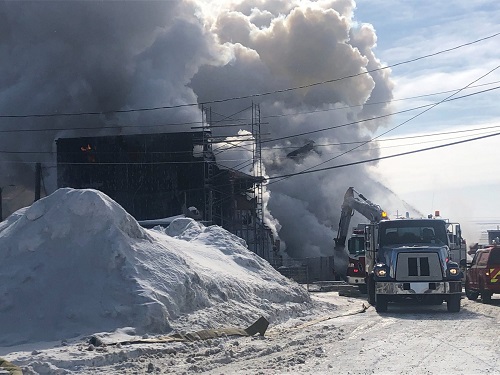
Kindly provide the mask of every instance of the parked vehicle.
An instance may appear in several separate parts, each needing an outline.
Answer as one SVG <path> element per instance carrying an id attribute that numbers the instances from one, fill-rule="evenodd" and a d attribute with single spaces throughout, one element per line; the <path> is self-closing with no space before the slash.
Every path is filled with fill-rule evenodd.
<path id="1" fill-rule="evenodd" d="M 480 249 L 476 252 L 469 268 L 467 271 L 465 286 L 466 297 L 471 300 L 476 300 L 481 295 L 482 303 L 490 303 L 493 293 L 500 293 L 500 245 L 494 244 L 494 245 L 486 248 Z"/>
<path id="2" fill-rule="evenodd" d="M 402 302 L 409 299 L 413 299 L 425 303 L 439 304 L 446 300 L 448 312 L 459 312 L 462 288 L 461 283 L 461 273 L 458 264 L 450 259 L 449 241 L 446 230 L 446 221 L 438 219 L 404 219 L 400 220 L 383 220 L 378 223 L 372 223 L 366 227 L 365 257 L 367 277 L 368 301 L 373 304 L 378 312 L 387 312 L 388 302 Z"/>
<path id="3" fill-rule="evenodd" d="M 450 250 L 450 237 L 455 233 L 457 241 L 461 237 L 458 223 L 450 231 L 450 225 L 455 225 L 441 219 L 430 218 L 424 219 L 409 219 L 388 220 L 387 215 L 383 210 L 350 187 L 346 192 L 341 210 L 341 217 L 334 249 L 334 263 L 349 282 L 365 288 L 369 303 L 373 305 L 379 313 L 387 311 L 389 302 L 402 302 L 413 299 L 425 303 L 441 304 L 445 300 L 449 312 L 459 312 L 462 289 L 462 273 L 457 262 L 452 260 L 452 254 Z M 359 212 L 369 220 L 369 224 L 364 225 L 364 249 L 365 267 L 356 269 L 355 258 L 345 251 L 345 245 L 349 224 L 354 211 Z M 456 259 L 461 260 L 461 253 L 457 252 Z M 348 257 L 348 261 L 344 261 L 342 257 Z M 363 272 L 365 280 L 361 283 Z M 346 269 L 340 269 L 344 264 Z"/>

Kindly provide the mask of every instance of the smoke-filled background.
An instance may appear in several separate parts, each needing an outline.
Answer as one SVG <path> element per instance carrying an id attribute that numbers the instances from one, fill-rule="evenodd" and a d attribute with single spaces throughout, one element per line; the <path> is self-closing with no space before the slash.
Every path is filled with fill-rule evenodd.
<path id="1" fill-rule="evenodd" d="M 355 1 L 298 1 L 255 0 L 241 1 L 110 1 L 0 2 L 0 187 L 4 187 L 4 215 L 33 202 L 35 163 L 42 162 L 44 190 L 48 194 L 56 189 L 55 139 L 65 137 L 184 131 L 191 131 L 203 121 L 219 126 L 211 128 L 215 136 L 232 137 L 229 144 L 214 145 L 219 162 L 249 173 L 254 166 L 247 164 L 253 143 L 234 144 L 234 139 L 248 139 L 252 117 L 252 102 L 260 107 L 262 153 L 266 176 L 273 177 L 302 171 L 320 164 L 321 168 L 378 157 L 375 141 L 345 154 L 360 142 L 370 140 L 384 124 L 383 120 L 359 121 L 389 114 L 393 87 L 388 69 L 362 74 L 383 66 L 374 53 L 376 38 L 374 27 L 355 20 Z M 393 214 L 409 209 L 372 176 L 373 163 L 353 166 L 271 180 L 266 189 L 267 216 L 292 257 L 330 255 L 336 233 L 344 193 L 350 185 Z M 286 156 L 305 144 L 304 152 L 292 157 Z M 200 102 L 210 115 L 202 116 Z M 44 113 L 50 116 L 25 116 Z"/>

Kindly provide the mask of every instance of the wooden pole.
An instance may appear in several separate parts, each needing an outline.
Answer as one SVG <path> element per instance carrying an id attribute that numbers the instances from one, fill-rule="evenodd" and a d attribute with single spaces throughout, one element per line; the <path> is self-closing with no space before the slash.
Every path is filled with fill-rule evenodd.
<path id="1" fill-rule="evenodd" d="M 40 199 L 41 185 L 41 163 L 37 162 L 39 163 L 36 163 L 35 176 L 35 201 L 39 200 Z"/>

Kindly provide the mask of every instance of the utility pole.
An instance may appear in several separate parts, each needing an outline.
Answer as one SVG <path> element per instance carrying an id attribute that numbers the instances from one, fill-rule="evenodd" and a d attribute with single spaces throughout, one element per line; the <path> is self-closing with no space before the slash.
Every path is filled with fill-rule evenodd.
<path id="1" fill-rule="evenodd" d="M 36 163 L 35 176 L 35 198 L 34 200 L 36 201 L 40 199 L 41 185 L 41 163 L 37 162 L 39 163 Z"/>

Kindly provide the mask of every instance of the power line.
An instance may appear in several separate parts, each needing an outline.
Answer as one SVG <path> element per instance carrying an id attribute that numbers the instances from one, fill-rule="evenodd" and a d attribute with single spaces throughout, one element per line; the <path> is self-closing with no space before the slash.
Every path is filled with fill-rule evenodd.
<path id="1" fill-rule="evenodd" d="M 490 126 L 478 128 L 461 130 L 458 130 L 443 132 L 424 134 L 416 135 L 401 137 L 390 138 L 380 139 L 378 140 L 379 142 L 390 141 L 405 139 L 409 139 L 426 137 L 442 135 L 453 134 L 468 132 L 478 131 L 490 129 L 495 129 L 500 127 L 500 125 L 495 125 L 497 126 Z"/>
<path id="2" fill-rule="evenodd" d="M 437 105 L 441 103 L 460 99 L 495 89 L 500 88 L 499 86 L 492 89 L 484 90 L 477 93 L 473 93 L 454 98 L 451 98 L 451 95 L 444 99 L 436 103 L 423 105 L 416 107 L 411 108 L 392 113 L 354 121 L 340 125 L 336 125 L 297 134 L 276 138 L 269 140 L 262 141 L 262 143 L 274 142 L 274 141 L 292 138 L 321 132 L 325 131 L 357 124 L 369 121 L 371 121 L 388 117 L 398 114 L 400 114 L 424 108 L 426 108 L 421 114 L 431 109 Z M 419 114 L 411 118 L 412 119 L 420 115 Z M 460 88 L 455 94 L 461 91 Z M 383 135 L 388 133 L 388 131 L 379 136 Z M 409 121 L 404 122 L 403 124 Z M 396 128 L 390 129 L 392 130 Z"/>
<path id="3" fill-rule="evenodd" d="M 424 108 L 431 107 L 421 113 L 423 113 L 440 103 L 456 100 L 464 98 L 486 92 L 498 89 L 500 86 L 460 96 L 461 97 L 452 98 L 452 96 L 468 88 L 482 86 L 480 85 L 472 86 L 472 84 L 459 89 L 453 90 L 454 94 L 436 103 L 423 105 L 416 107 L 400 111 L 385 115 L 378 116 L 367 119 L 359 120 L 344 124 L 327 127 L 297 134 L 264 140 L 260 143 L 267 143 L 307 135 L 347 126 L 375 120 L 390 116 Z M 361 143 L 360 147 L 368 141 L 362 141 L 360 142 L 351 142 L 351 144 Z M 374 140 L 394 129 L 394 128 L 374 138 Z M 346 142 L 344 143 L 339 143 L 339 145 L 346 144 L 350 144 Z M 227 149 L 236 148 L 238 146 L 233 146 Z M 421 137 L 427 135 L 421 135 L 413 137 Z M 414 118 L 419 116 L 420 114 L 413 117 Z M 303 146 L 298 146 L 297 149 L 301 147 Z"/>
<path id="4" fill-rule="evenodd" d="M 389 142 L 414 139 L 419 138 L 423 138 L 474 132 L 483 131 L 500 128 L 500 125 L 496 126 L 490 126 L 470 129 L 422 134 L 384 139 L 379 139 L 378 142 Z M 32 154 L 53 155 L 54 151 L 10 151 L 0 150 L 0 154 L 10 154 L 19 155 Z M 168 155 L 193 154 L 192 149 L 187 151 L 154 151 L 148 152 L 148 154 L 155 155 Z M 320 144 L 315 144 L 314 147 L 321 147 L 338 146 L 354 144 L 362 144 L 367 141 L 353 141 L 351 142 L 344 142 Z M 363 149 L 363 151 L 407 146 L 414 145 L 412 144 L 395 144 L 397 145 L 377 147 L 368 149 Z M 215 155 L 222 154 L 223 152 L 238 148 L 242 148 L 248 151 L 250 150 L 238 145 L 230 146 L 226 149 L 216 153 Z M 290 147 L 283 146 L 285 147 L 273 147 L 272 150 L 281 149 L 293 150 L 298 149 L 304 146 Z M 99 151 L 98 155 L 108 155 L 115 154 L 115 152 L 109 151 Z M 130 155 L 143 155 L 143 152 L 135 151 L 126 153 Z M 73 151 L 71 152 L 65 152 L 65 154 L 72 154 L 77 155 L 82 153 L 82 151 Z M 232 142 L 249 142 L 251 139 L 242 141 L 236 140 Z M 424 143 L 433 142 L 437 142 L 441 140 L 433 140 Z M 236 159 L 232 159 L 228 161 L 239 161 Z M 244 162 L 249 162 L 246 158 Z M 233 168 L 237 169 L 238 165 Z M 194 161 L 196 164 L 198 161 Z"/>
<path id="5" fill-rule="evenodd" d="M 170 126 L 177 126 L 203 124 L 203 121 L 188 122 L 170 123 L 150 125 L 114 125 L 95 127 L 82 127 L 62 128 L 24 129 L 0 129 L 0 133 L 38 132 L 55 131 L 96 130 L 102 130 L 106 129 L 115 130 L 118 128 L 124 129 L 129 128 L 156 128 Z M 423 108 L 427 106 L 432 106 L 432 104 L 426 104 L 420 106 L 411 108 L 385 115 L 357 121 L 334 127 L 328 127 L 323 129 L 312 131 L 311 134 L 316 132 L 350 125 L 368 121 L 374 120 Z M 247 123 L 219 125 L 213 125 L 211 124 L 221 123 L 225 121 L 248 121 L 245 119 L 229 119 L 227 115 L 226 118 L 212 122 L 208 127 L 248 126 L 251 125 Z M 328 109 L 285 114 L 264 116 L 263 118 L 267 118 L 291 116 L 321 112 L 333 111 L 341 108 L 332 108 Z M 500 85 L 492 88 L 487 89 L 464 95 L 446 101 L 456 100 L 472 96 L 499 89 Z M 263 143 L 309 134 L 307 132 L 290 136 L 263 141 Z M 395 100 L 408 100 L 420 97 L 441 94 L 446 92 L 440 92 L 438 93 L 431 93 L 409 98 L 397 99 Z M 250 107 L 231 115 L 232 116 L 250 108 Z M 379 103 L 389 103 L 393 101 L 381 102 Z M 200 125 L 199 129 L 205 128 Z M 474 88 L 479 86 L 470 86 Z M 342 107 L 345 108 L 352 108 L 350 107 Z"/>
<path id="6" fill-rule="evenodd" d="M 64 162 L 57 163 L 63 165 L 90 165 L 94 166 L 101 165 L 143 165 L 186 164 L 201 164 L 206 162 L 202 160 L 195 160 L 191 161 L 164 161 L 152 162 L 148 161 L 140 162 Z M 252 165 L 252 160 L 246 159 L 221 159 L 216 163 L 219 164 L 226 162 L 242 162 L 230 168 L 231 170 L 240 171 Z M 418 143 L 414 143 L 412 144 L 399 144 L 388 146 L 376 147 L 361 149 L 357 149 L 351 152 L 358 152 L 376 150 L 392 148 L 413 146 Z M 8 152 L 15 154 L 36 154 L 40 153 L 47 154 L 52 154 L 52 152 Z M 421 137 L 426 137 L 435 136 L 441 134 L 460 133 L 464 131 L 458 131 L 456 132 L 448 132 L 423 135 Z M 100 152 L 94 156 L 115 154 L 112 152 Z M 179 153 L 181 152 L 154 152 L 154 154 L 170 154 Z M 439 142 L 442 140 L 430 140 L 425 142 L 419 142 L 418 144 Z M 23 161 L 0 161 L 7 163 L 23 163 Z M 458 136 L 450 139 L 460 139 L 468 136 Z M 143 152 L 135 152 L 130 154 L 138 155 L 137 154 L 143 155 Z M 81 154 L 81 150 L 77 152 L 71 152 L 71 154 Z M 282 157 L 278 157 L 278 159 L 287 159 L 288 157 L 284 156 Z M 498 133 L 489 133 L 489 132 L 484 135 L 493 135 Z M 415 137 L 408 137 L 409 140 Z M 403 137 L 397 139 L 407 139 Z M 36 163 L 35 161 L 26 163 Z M 246 150 L 250 152 L 252 150 Z"/>
<path id="7" fill-rule="evenodd" d="M 408 97 L 391 99 L 390 101 L 383 101 L 366 103 L 355 105 L 353 105 L 331 108 L 297 112 L 262 116 L 263 119 L 275 118 L 293 116 L 307 114 L 328 112 L 367 106 L 387 104 L 399 101 L 401 101 L 417 99 L 454 92 L 459 88 L 455 89 L 414 96 Z M 467 88 L 470 89 L 495 84 L 500 82 L 500 81 L 494 81 L 486 83 L 477 85 L 473 85 Z M 497 86 L 495 88 L 477 92 L 478 93 L 494 90 L 500 88 Z"/>
<path id="8" fill-rule="evenodd" d="M 283 93 L 317 86 L 341 81 L 347 79 L 388 69 L 405 64 L 411 63 L 417 61 L 427 58 L 432 57 L 478 43 L 499 36 L 500 32 L 473 41 L 425 55 L 382 67 L 354 74 L 304 85 L 282 89 L 275 90 L 262 93 L 251 94 L 234 97 L 219 99 L 197 103 L 190 103 L 168 106 L 146 107 L 142 108 L 118 110 L 102 111 L 72 112 L 60 113 L 47 113 L 16 115 L 0 115 L 0 118 L 33 118 L 54 117 L 73 116 L 96 115 L 103 115 L 123 113 L 141 112 L 179 108 L 188 107 L 211 104 L 220 103 L 236 100 L 249 99 Z"/>
<path id="9" fill-rule="evenodd" d="M 390 138 L 382 139 L 378 139 L 378 142 L 388 142 L 398 140 L 412 139 L 416 138 L 435 137 L 435 136 L 452 134 L 468 132 L 472 132 L 490 129 L 495 129 L 500 127 L 500 125 L 495 126 L 490 126 L 472 129 L 458 130 L 442 132 L 422 134 Z M 320 144 L 314 144 L 314 147 L 321 147 L 338 146 L 354 144 L 361 144 L 366 141 L 349 141 L 347 142 L 328 143 Z M 288 146 L 272 147 L 272 149 L 278 149 L 294 150 L 299 149 L 303 147 L 303 145 L 299 146 Z"/>
<path id="10" fill-rule="evenodd" d="M 428 140 L 428 141 L 416 143 L 408 144 L 399 144 L 379 147 L 359 148 L 350 152 L 363 152 L 377 150 L 393 148 L 407 147 L 412 146 L 426 144 L 430 144 L 438 142 L 442 142 L 442 140 Z M 222 159 L 217 162 L 234 162 L 241 161 L 243 162 L 233 167 L 232 169 L 240 171 L 243 170 L 237 167 L 241 165 L 246 163 L 249 159 Z M 289 159 L 288 155 L 279 157 L 275 156 L 274 158 L 280 160 L 284 160 Z M 465 135 L 451 138 L 447 140 L 458 139 L 462 139 L 469 136 Z M 321 155 L 331 155 L 334 153 L 321 153 Z M 482 134 L 490 135 L 494 133 L 486 132 L 488 133 L 479 133 Z M 429 137 L 434 135 L 430 134 L 428 135 L 424 135 L 424 137 Z M 243 165 L 243 168 L 247 167 L 249 165 Z M 336 153 L 335 154 L 340 155 L 343 153 Z M 408 137 L 409 140 L 414 137 Z M 358 143 L 364 143 L 362 142 L 355 142 Z"/>
<path id="11" fill-rule="evenodd" d="M 306 172 L 312 169 L 331 161 L 352 151 L 368 143 L 373 141 L 390 132 L 400 127 L 414 119 L 420 116 L 446 101 L 452 98 L 452 97 L 483 78 L 490 74 L 497 69 L 500 68 L 500 65 L 499 65 L 489 71 L 454 93 L 445 98 L 420 112 L 410 118 L 395 126 L 383 133 L 343 153 L 339 155 L 319 163 L 314 166 L 307 168 L 301 172 Z M 284 177 L 281 179 L 285 179 L 289 177 Z M 316 170 L 316 171 L 323 170 L 323 169 Z M 280 180 L 274 182 L 278 182 L 282 180 Z"/>
<path id="12" fill-rule="evenodd" d="M 392 158 L 398 157 L 421 152 L 452 146 L 460 144 L 479 140 L 491 137 L 500 135 L 500 131 L 496 133 L 487 135 L 470 139 L 454 142 L 436 146 L 415 150 L 396 154 L 369 159 L 334 166 L 311 170 L 306 170 L 299 172 L 293 173 L 277 176 L 268 177 L 267 180 L 281 179 L 279 181 L 275 181 L 272 183 L 278 182 L 287 178 L 299 175 L 306 174 L 339 168 L 361 164 L 382 160 Z"/>

